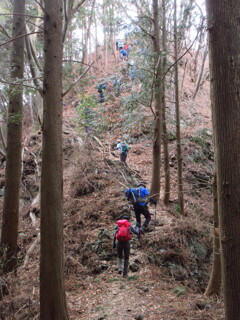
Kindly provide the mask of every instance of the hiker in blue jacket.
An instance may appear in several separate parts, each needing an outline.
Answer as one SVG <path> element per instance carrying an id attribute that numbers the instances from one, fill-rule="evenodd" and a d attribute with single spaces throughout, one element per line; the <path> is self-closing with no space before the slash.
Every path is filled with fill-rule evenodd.
<path id="1" fill-rule="evenodd" d="M 149 201 L 156 204 L 158 202 L 152 198 L 149 198 L 150 194 L 149 190 L 146 188 L 146 184 L 144 182 L 140 182 L 137 187 L 138 188 L 130 188 L 125 191 L 126 196 L 127 198 L 133 205 L 134 210 L 136 219 L 136 229 L 140 230 L 139 231 L 139 234 L 144 234 L 147 227 L 151 219 L 151 218 L 147 203 Z M 145 217 L 145 221 L 144 222 L 142 226 L 141 224 L 141 213 Z"/>
<path id="2" fill-rule="evenodd" d="M 122 49 L 120 51 L 120 58 L 123 60 L 128 60 L 128 52 L 126 50 Z"/>

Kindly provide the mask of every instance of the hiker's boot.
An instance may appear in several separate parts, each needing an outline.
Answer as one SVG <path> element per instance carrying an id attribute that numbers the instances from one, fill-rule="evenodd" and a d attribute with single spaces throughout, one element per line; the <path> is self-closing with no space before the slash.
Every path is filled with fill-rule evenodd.
<path id="1" fill-rule="evenodd" d="M 122 259 L 121 258 L 117 258 L 118 272 L 118 274 L 122 274 Z"/>
<path id="2" fill-rule="evenodd" d="M 140 234 L 143 234 L 144 236 L 145 232 L 145 227 L 143 225 L 140 229 Z"/>

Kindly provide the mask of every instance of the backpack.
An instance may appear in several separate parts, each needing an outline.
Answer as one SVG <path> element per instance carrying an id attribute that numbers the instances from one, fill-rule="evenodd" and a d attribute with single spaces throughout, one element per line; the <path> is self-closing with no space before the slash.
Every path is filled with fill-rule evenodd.
<path id="1" fill-rule="evenodd" d="M 116 239 L 119 241 L 123 241 L 123 242 L 131 240 L 130 226 L 131 226 L 130 222 L 127 220 L 119 220 L 117 221 L 118 229 L 116 236 Z"/>
<path id="2" fill-rule="evenodd" d="M 129 146 L 124 142 L 121 143 L 122 152 L 127 152 L 129 150 Z"/>
<path id="3" fill-rule="evenodd" d="M 131 204 L 137 204 L 141 203 L 146 202 L 146 199 L 141 197 L 140 192 L 140 188 L 136 188 L 136 194 L 133 190 L 135 189 L 130 189 L 128 197 L 128 201 L 129 200 Z"/>

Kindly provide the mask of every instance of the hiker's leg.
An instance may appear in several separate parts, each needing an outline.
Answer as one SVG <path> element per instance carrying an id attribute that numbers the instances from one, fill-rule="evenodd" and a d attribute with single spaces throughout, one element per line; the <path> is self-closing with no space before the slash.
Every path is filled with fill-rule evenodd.
<path id="1" fill-rule="evenodd" d="M 102 91 L 104 90 L 100 91 L 100 102 L 104 102 L 104 91 Z"/>
<path id="2" fill-rule="evenodd" d="M 135 204 L 134 207 L 135 214 L 136 220 L 136 227 L 137 225 L 140 229 L 141 225 L 141 210 L 140 206 Z"/>
<path id="3" fill-rule="evenodd" d="M 125 158 L 124 163 L 127 168 L 128 166 L 126 162 L 127 157 L 128 153 L 129 152 L 125 152 Z"/>
<path id="4" fill-rule="evenodd" d="M 122 163 L 126 166 L 127 166 L 126 161 L 127 153 L 125 152 L 121 152 L 120 155 L 120 159 Z"/>
<path id="5" fill-rule="evenodd" d="M 120 154 L 120 161 L 123 162 L 124 162 L 124 155 L 122 151 Z"/>
<path id="6" fill-rule="evenodd" d="M 121 273 L 122 271 L 122 259 L 123 251 L 123 247 L 122 243 L 118 241 L 117 246 L 117 262 L 118 272 Z"/>
<path id="7" fill-rule="evenodd" d="M 127 276 L 128 274 L 128 266 L 129 262 L 130 248 L 130 241 L 128 241 L 124 243 L 124 265 L 123 276 Z"/>
<path id="8" fill-rule="evenodd" d="M 145 218 L 145 220 L 143 224 L 143 229 L 146 229 L 151 219 L 150 213 L 147 206 L 142 206 L 143 208 L 142 207 L 142 212 Z"/>

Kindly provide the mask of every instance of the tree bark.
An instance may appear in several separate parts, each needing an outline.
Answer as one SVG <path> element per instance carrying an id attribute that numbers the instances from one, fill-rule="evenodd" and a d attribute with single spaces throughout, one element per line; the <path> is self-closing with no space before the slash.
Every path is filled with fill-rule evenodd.
<path id="1" fill-rule="evenodd" d="M 205 293 L 206 296 L 215 296 L 219 295 L 221 288 L 222 279 L 221 264 L 220 244 L 219 237 L 219 222 L 218 211 L 217 190 L 217 183 L 216 172 L 214 176 L 213 187 L 213 207 L 214 225 L 213 246 L 213 260 L 212 271 L 210 279 L 207 287 Z"/>
<path id="2" fill-rule="evenodd" d="M 155 117 L 153 137 L 153 160 L 152 169 L 151 192 L 152 196 L 158 199 L 160 192 L 160 172 L 161 150 L 161 135 L 162 127 L 161 129 L 162 113 L 162 90 L 161 81 L 162 77 L 161 68 L 160 42 L 159 33 L 159 13 L 158 0 L 152 0 L 153 16 L 153 50 L 154 54 L 155 78 L 154 95 L 155 113 Z"/>
<path id="3" fill-rule="evenodd" d="M 170 191 L 170 168 L 169 161 L 168 138 L 167 130 L 166 117 L 166 80 L 165 75 L 167 63 L 167 43 L 166 20 L 166 5 L 165 0 L 162 0 L 162 44 L 163 56 L 162 61 L 163 59 L 162 68 L 163 77 L 162 82 L 162 137 L 164 156 L 164 177 L 165 175 L 164 184 L 164 194 L 163 201 L 165 205 L 169 205 Z"/>
<path id="4" fill-rule="evenodd" d="M 177 162 L 178 184 L 178 201 L 180 208 L 180 212 L 183 216 L 184 214 L 184 210 L 183 189 L 182 166 L 182 161 L 181 142 L 180 121 L 180 113 L 179 94 L 179 90 L 178 69 L 178 38 L 177 17 L 177 9 L 176 0 L 174 0 L 174 46 L 175 72 L 175 98 L 176 120 L 176 132 L 177 154 Z"/>
<path id="5" fill-rule="evenodd" d="M 43 108 L 44 108 L 43 123 L 42 167 L 41 180 L 41 196 L 40 200 L 41 216 L 41 241 L 40 264 L 40 318 L 43 320 L 64 320 L 69 319 L 67 311 L 64 281 L 63 229 L 63 196 L 62 141 L 62 103 L 61 99 L 62 91 L 62 55 L 63 51 L 62 38 L 62 31 L 61 0 L 45 0 L 44 35 L 44 50 L 45 54 L 44 61 Z"/>
<path id="6" fill-rule="evenodd" d="M 12 45 L 11 60 L 11 74 L 12 82 L 17 81 L 18 85 L 10 87 L 8 112 L 7 145 L 6 167 L 5 178 L 5 191 L 3 209 L 3 216 L 1 240 L 1 247 L 6 249 L 6 252 L 3 258 L 5 262 L 3 270 L 7 272 L 14 270 L 17 266 L 17 252 L 18 230 L 19 203 L 20 191 L 21 169 L 22 134 L 22 122 L 23 88 L 20 82 L 23 78 L 24 66 L 24 37 L 21 37 L 13 41 Z M 13 0 L 13 22 L 12 37 L 14 38 L 24 34 L 24 26 L 25 0 Z"/>
<path id="7" fill-rule="evenodd" d="M 201 67 L 197 80 L 195 91 L 193 96 L 193 100 L 195 99 L 197 94 L 200 87 L 203 76 L 203 73 L 206 60 L 208 53 L 208 47 L 206 44 L 205 49 L 203 55 L 203 57 Z"/>
<path id="8" fill-rule="evenodd" d="M 223 285 L 225 312 L 225 320 L 236 320 L 240 319 L 240 258 L 239 254 L 240 242 L 240 200 L 240 189 L 239 185 L 240 177 L 240 141 L 239 137 L 240 127 L 240 96 L 239 92 L 240 74 L 240 57 L 239 53 L 240 41 L 240 26 L 239 22 L 240 8 L 240 2 L 237 0 L 219 1 L 207 0 L 208 25 L 209 35 L 210 62 L 213 115 L 215 123 L 214 127 L 216 164 L 218 197 L 218 203 L 220 230 L 220 239 L 222 259 Z"/>

